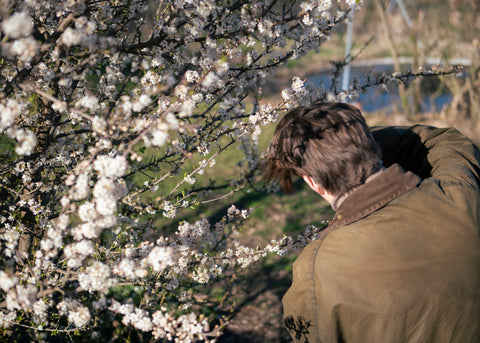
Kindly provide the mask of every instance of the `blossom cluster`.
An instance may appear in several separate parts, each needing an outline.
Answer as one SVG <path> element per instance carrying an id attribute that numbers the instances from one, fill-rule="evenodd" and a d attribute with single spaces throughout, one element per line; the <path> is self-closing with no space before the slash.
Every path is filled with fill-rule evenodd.
<path id="1" fill-rule="evenodd" d="M 300 56 L 325 41 L 344 15 L 328 2 L 307 1 L 298 6 L 273 5 L 263 0 L 250 1 L 233 7 L 213 1 L 181 1 L 154 3 L 145 0 L 123 1 L 68 1 L 31 0 L 20 2 L 6 0 L 0 11 L 1 64 L 0 81 L 0 133 L 7 148 L 0 170 L 0 185 L 5 206 L 0 206 L 0 245 L 4 258 L 0 263 L 0 325 L 11 329 L 30 328 L 33 337 L 44 329 L 66 334 L 93 324 L 110 325 L 107 313 L 118 315 L 123 325 L 152 334 L 156 339 L 185 341 L 214 339 L 222 317 L 201 318 L 199 314 L 202 306 L 184 285 L 210 286 L 276 250 L 243 246 L 235 236 L 238 227 L 252 212 L 231 207 L 222 219 L 214 224 L 205 218 L 190 222 L 180 220 L 182 213 L 201 204 L 217 201 L 253 182 L 260 157 L 257 142 L 263 126 L 276 121 L 288 101 L 275 105 L 255 103 L 253 109 L 247 105 L 249 94 L 258 90 L 266 77 L 289 59 Z M 215 168 L 216 156 L 235 146 L 240 146 L 244 152 L 237 179 L 225 179 L 223 184 L 208 184 L 210 170 Z"/>

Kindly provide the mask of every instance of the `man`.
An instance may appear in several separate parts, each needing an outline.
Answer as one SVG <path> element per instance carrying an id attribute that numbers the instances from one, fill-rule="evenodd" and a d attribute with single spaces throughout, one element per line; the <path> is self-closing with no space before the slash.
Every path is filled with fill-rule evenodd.
<path id="1" fill-rule="evenodd" d="M 296 175 L 303 178 L 307 184 L 329 202 L 337 214 L 318 240 L 309 243 L 294 264 L 292 285 L 283 299 L 285 323 L 295 342 L 382 342 L 480 342 L 480 152 L 470 141 L 454 129 L 441 129 L 418 125 L 410 128 L 390 127 L 370 131 L 359 110 L 347 103 L 319 103 L 307 108 L 294 109 L 283 117 L 278 124 L 265 160 L 266 179 L 277 178 L 286 190 L 292 190 L 292 178 Z"/>

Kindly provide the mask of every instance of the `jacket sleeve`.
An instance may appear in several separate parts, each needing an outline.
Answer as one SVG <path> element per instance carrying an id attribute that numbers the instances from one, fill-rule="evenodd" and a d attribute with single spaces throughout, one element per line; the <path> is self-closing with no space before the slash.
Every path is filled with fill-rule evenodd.
<path id="1" fill-rule="evenodd" d="M 480 192 L 480 153 L 476 146 L 466 137 L 454 128 L 438 128 L 422 125 L 416 125 L 409 128 L 403 127 L 395 127 L 377 128 L 372 130 L 374 136 L 382 151 L 385 165 L 388 166 L 394 163 L 399 163 L 405 169 L 413 172 L 423 178 L 432 177 L 442 182 L 451 182 L 467 184 Z"/>
<path id="2" fill-rule="evenodd" d="M 292 285 L 284 296 L 282 301 L 284 312 L 284 320 L 285 326 L 289 332 L 294 343 L 335 343 L 343 341 L 339 336 L 337 318 L 334 311 L 330 305 L 325 303 L 320 299 L 322 295 L 328 296 L 322 290 L 318 273 L 318 254 L 323 242 L 327 235 L 322 233 L 320 238 L 315 241 L 308 244 L 294 263 Z M 330 261 L 322 260 L 322 264 L 329 264 Z"/>
<path id="3" fill-rule="evenodd" d="M 292 285 L 282 299 L 284 314 L 284 323 L 292 338 L 295 343 L 317 342 L 316 313 L 315 299 L 313 262 L 316 251 L 313 247 L 315 244 L 308 244 L 293 265 L 293 276 Z"/>

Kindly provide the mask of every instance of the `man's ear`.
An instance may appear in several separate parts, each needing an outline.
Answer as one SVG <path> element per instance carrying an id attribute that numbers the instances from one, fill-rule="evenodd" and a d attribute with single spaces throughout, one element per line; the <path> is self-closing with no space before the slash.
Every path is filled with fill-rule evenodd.
<path id="1" fill-rule="evenodd" d="M 322 195 L 324 194 L 324 190 L 317 184 L 316 183 L 311 177 L 307 175 L 303 175 L 303 177 L 304 181 L 308 184 L 310 188 L 319 194 Z"/>

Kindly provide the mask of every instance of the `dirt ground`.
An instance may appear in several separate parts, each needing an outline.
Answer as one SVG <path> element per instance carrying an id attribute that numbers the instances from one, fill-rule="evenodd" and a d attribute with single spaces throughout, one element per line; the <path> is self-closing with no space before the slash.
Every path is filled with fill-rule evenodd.
<path id="1" fill-rule="evenodd" d="M 276 271 L 274 272 L 267 272 L 262 275 L 255 276 L 256 282 L 249 283 L 251 288 L 249 290 L 250 295 L 244 306 L 240 306 L 239 311 L 234 314 L 232 319 L 218 342 L 225 343 L 282 343 L 293 342 L 283 324 L 283 316 L 281 300 L 290 285 L 291 279 L 291 275 L 284 271 Z"/>

